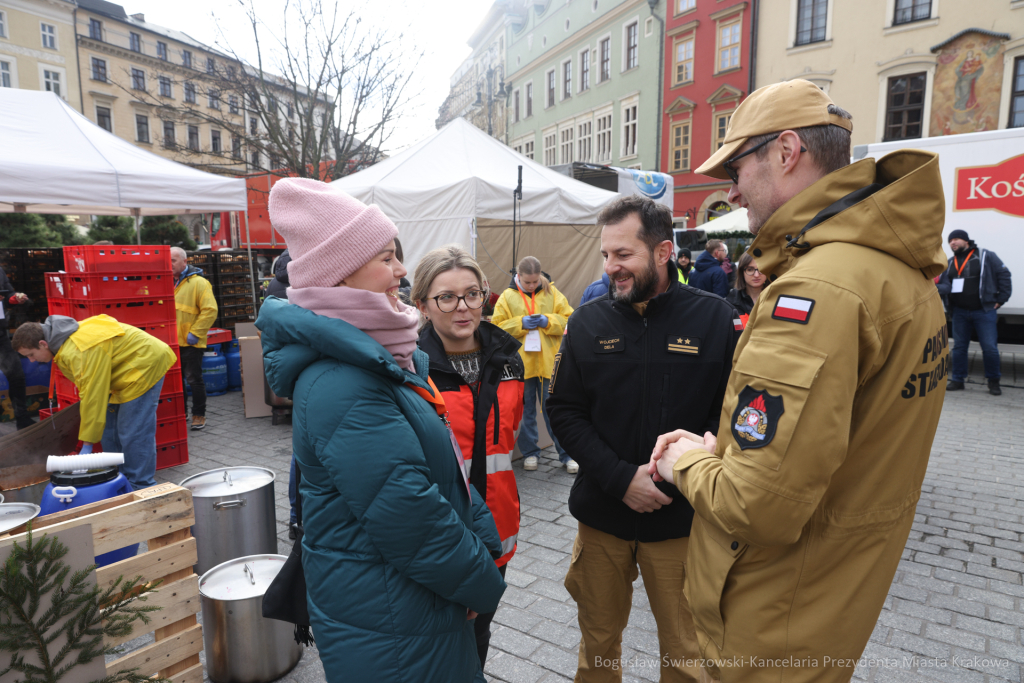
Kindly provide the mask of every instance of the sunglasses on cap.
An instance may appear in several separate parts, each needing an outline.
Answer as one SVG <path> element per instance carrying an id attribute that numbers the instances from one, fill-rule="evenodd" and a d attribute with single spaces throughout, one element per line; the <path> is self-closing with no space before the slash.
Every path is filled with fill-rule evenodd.
<path id="1" fill-rule="evenodd" d="M 733 164 L 744 157 L 754 153 L 780 137 L 781 133 L 779 133 L 746 151 L 727 160 L 723 163 L 722 167 L 734 184 L 739 184 L 738 171 L 734 168 Z M 800 150 L 802 153 L 807 151 L 805 147 L 801 145 Z"/>

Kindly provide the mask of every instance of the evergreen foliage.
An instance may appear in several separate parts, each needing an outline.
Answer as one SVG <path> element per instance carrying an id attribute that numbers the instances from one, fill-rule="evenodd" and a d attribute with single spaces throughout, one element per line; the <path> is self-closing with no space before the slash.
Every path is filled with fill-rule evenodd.
<path id="1" fill-rule="evenodd" d="M 47 227 L 57 235 L 60 240 L 62 245 L 67 246 L 84 244 L 85 240 L 78 227 L 67 221 L 66 216 L 55 214 L 47 214 L 42 216 Z"/>
<path id="2" fill-rule="evenodd" d="M 93 219 L 87 234 L 87 242 L 92 243 L 107 240 L 116 245 L 136 244 L 136 234 L 133 218 L 122 216 L 98 216 Z"/>
<path id="3" fill-rule="evenodd" d="M 20 675 L 20 683 L 56 683 L 76 666 L 116 652 L 116 646 L 104 646 L 104 637 L 122 638 L 131 634 L 135 622 L 150 623 L 149 614 L 160 607 L 140 605 L 155 586 L 142 584 L 142 576 L 123 582 L 121 577 L 105 590 L 96 585 L 89 586 L 88 578 L 96 565 L 74 572 L 63 560 L 68 550 L 57 538 L 45 535 L 35 542 L 30 531 L 24 547 L 16 542 L 0 572 L 0 653 L 11 653 L 6 667 L 0 661 L 0 678 L 13 671 Z M 124 669 L 93 683 L 151 683 L 155 680 L 137 673 L 137 669 Z M 24 656 L 25 651 L 33 651 L 40 664 L 27 663 Z M 42 610 L 43 597 L 48 597 L 51 603 L 48 609 Z M 63 635 L 65 643 L 54 651 L 55 642 Z"/>
<path id="4" fill-rule="evenodd" d="M 190 234 L 188 228 L 173 216 L 150 216 L 144 218 L 141 227 L 142 244 L 161 244 L 180 247 L 188 251 L 196 250 L 197 246 Z"/>
<path id="5" fill-rule="evenodd" d="M 20 213 L 2 213 L 0 217 L 0 248 L 38 248 L 61 247 L 62 243 L 59 235 L 48 227 L 43 218 L 36 214 Z"/>

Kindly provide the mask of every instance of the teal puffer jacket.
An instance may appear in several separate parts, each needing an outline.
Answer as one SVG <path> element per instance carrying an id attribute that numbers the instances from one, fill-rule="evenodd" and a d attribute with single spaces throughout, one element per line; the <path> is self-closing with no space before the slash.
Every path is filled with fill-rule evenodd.
<path id="1" fill-rule="evenodd" d="M 427 354 L 416 351 L 417 373 L 405 372 L 374 339 L 344 321 L 320 316 L 278 298 L 265 301 L 256 324 L 262 333 L 266 375 L 276 394 L 293 398 L 293 449 L 302 471 L 300 487 L 304 519 L 303 562 L 311 624 L 329 682 L 483 681 L 471 621 L 466 620 L 467 608 L 482 613 L 495 611 L 505 586 L 493 560 L 500 554 L 500 541 L 490 514 L 473 487 L 467 488 L 447 430 L 433 407 L 405 384 L 427 388 Z"/>

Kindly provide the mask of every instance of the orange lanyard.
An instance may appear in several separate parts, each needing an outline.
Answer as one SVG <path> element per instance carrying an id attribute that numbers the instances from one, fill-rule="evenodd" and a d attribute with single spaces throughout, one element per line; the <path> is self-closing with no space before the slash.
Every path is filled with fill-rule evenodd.
<path id="1" fill-rule="evenodd" d="M 954 265 L 957 269 L 957 273 L 958 277 L 962 275 L 962 271 L 969 261 L 970 257 L 973 255 L 975 250 L 972 250 L 966 257 L 962 265 L 957 263 L 956 257 L 954 255 Z"/>
<path id="2" fill-rule="evenodd" d="M 441 392 L 437 388 L 432 379 L 428 377 L 427 381 L 434 394 L 431 394 L 428 390 L 407 382 L 406 386 L 410 388 L 434 407 L 436 412 L 447 425 L 448 423 L 446 417 L 447 413 L 446 404 Z"/>
<path id="3" fill-rule="evenodd" d="M 528 303 L 524 293 L 517 284 L 517 290 L 520 294 L 523 300 L 524 306 L 530 315 L 534 315 L 536 309 L 535 292 L 531 293 L 530 302 L 532 302 L 532 306 Z"/>

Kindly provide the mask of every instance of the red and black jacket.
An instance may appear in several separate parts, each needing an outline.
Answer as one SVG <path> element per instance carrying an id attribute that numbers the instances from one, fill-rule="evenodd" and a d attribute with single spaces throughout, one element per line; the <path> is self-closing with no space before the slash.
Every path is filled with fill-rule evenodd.
<path id="1" fill-rule="evenodd" d="M 431 323 L 423 329 L 418 340 L 419 346 L 430 357 L 429 376 L 444 396 L 450 422 L 466 461 L 470 480 L 486 503 L 494 519 L 502 544 L 502 555 L 495 564 L 504 566 L 514 554 L 520 523 L 520 502 L 511 460 L 523 412 L 524 389 L 523 364 L 518 352 L 520 344 L 514 337 L 488 322 L 481 322 L 478 333 L 482 351 L 480 377 L 476 385 L 468 385 L 449 362 L 442 343 Z"/>

